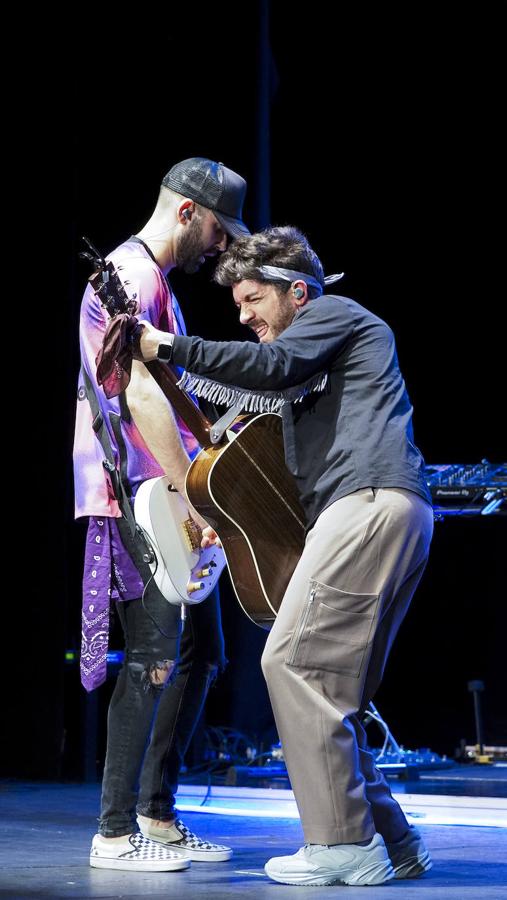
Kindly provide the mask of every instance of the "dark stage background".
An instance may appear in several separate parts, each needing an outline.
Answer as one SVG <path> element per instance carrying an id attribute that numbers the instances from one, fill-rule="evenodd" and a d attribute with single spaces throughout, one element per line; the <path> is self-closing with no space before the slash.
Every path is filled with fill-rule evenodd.
<path id="1" fill-rule="evenodd" d="M 496 21 L 430 13 L 414 22 L 393 14 L 354 22 L 339 6 L 334 18 L 317 10 L 287 21 L 278 5 L 261 2 L 220 8 L 221 21 L 197 8 L 172 23 L 150 24 L 149 39 L 134 29 L 103 48 L 100 31 L 87 43 L 81 31 L 46 56 L 32 87 L 29 110 L 41 151 L 27 184 L 39 218 L 35 291 L 42 324 L 51 326 L 32 410 L 22 429 L 32 509 L 29 532 L 41 558 L 38 563 L 22 559 L 11 610 L 9 689 L 12 716 L 4 774 L 25 777 L 91 777 L 85 749 L 98 727 L 99 757 L 109 682 L 91 706 L 79 686 L 77 667 L 64 662 L 65 651 L 79 648 L 80 583 L 84 525 L 72 521 L 71 445 L 78 360 L 77 328 L 80 299 L 89 270 L 77 257 L 82 233 L 106 252 L 141 227 L 154 206 L 161 177 L 176 160 L 199 154 L 220 160 L 244 174 L 250 184 L 244 217 L 253 230 L 268 223 L 293 223 L 305 231 L 328 271 L 346 271 L 340 289 L 386 319 L 396 334 L 400 361 L 414 407 L 416 439 L 428 463 L 498 461 L 507 456 L 501 436 L 505 414 L 502 388 L 505 348 L 501 313 L 505 295 L 498 216 L 505 207 L 504 158 L 500 122 L 501 96 Z M 474 742 L 473 707 L 466 680 L 484 679 L 485 741 L 506 744 L 505 685 L 505 519 L 476 518 L 437 523 L 430 565 L 394 649 L 377 704 L 401 744 L 452 754 L 461 737 Z M 221 593 L 230 667 L 208 699 L 206 724 L 236 727 L 268 745 L 276 736 L 259 665 L 265 634 L 245 619 L 225 578 Z M 228 292 L 212 285 L 209 268 L 194 276 L 170 275 L 190 331 L 211 338 L 243 338 Z"/>

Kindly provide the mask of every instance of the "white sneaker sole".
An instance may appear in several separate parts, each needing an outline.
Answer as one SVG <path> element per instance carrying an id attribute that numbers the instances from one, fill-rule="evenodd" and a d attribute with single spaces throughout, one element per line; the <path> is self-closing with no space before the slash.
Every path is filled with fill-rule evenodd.
<path id="1" fill-rule="evenodd" d="M 197 862 L 220 862 L 230 860 L 234 852 L 230 849 L 219 851 L 194 850 L 181 848 L 176 844 L 174 846 L 182 851 L 191 860 Z"/>
<path id="2" fill-rule="evenodd" d="M 329 870 L 321 875 L 309 873 L 282 873 L 270 868 L 267 863 L 264 870 L 270 878 L 278 883 L 296 885 L 352 885 L 356 886 L 365 885 L 378 885 L 386 883 L 394 878 L 394 871 L 390 865 L 375 865 L 370 868 L 365 867 L 355 872 L 333 871 Z"/>
<path id="3" fill-rule="evenodd" d="M 134 871 L 149 871 L 153 872 L 176 871 L 187 869 L 191 866 L 190 858 L 182 856 L 180 859 L 172 859 L 163 861 L 145 860 L 132 860 L 117 858 L 94 856 L 90 856 L 90 866 L 95 868 Z"/>

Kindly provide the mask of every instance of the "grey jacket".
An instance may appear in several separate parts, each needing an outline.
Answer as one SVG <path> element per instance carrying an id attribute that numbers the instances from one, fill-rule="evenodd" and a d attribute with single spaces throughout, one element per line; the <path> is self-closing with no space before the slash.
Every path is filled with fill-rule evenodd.
<path id="1" fill-rule="evenodd" d="M 295 476 L 309 527 L 323 510 L 337 499 L 365 487 L 398 487 L 414 491 L 431 504 L 431 497 L 423 475 L 424 461 L 413 440 L 412 409 L 398 363 L 393 333 L 386 323 L 350 298 L 326 295 L 310 301 L 298 312 L 290 326 L 272 343 L 233 342 L 210 342 L 197 337 L 175 336 L 172 361 L 196 377 L 194 387 L 204 377 L 220 384 L 233 385 L 241 391 L 270 392 L 265 397 L 280 398 L 287 466 Z"/>

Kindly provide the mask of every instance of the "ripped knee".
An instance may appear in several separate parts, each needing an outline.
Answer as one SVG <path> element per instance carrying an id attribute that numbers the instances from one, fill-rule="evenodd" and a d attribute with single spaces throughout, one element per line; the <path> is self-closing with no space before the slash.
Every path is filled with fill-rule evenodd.
<path id="1" fill-rule="evenodd" d="M 170 660 L 157 660 L 156 662 L 146 664 L 142 677 L 143 684 L 146 691 L 152 688 L 157 688 L 162 689 L 167 685 L 175 671 L 176 665 L 176 661 Z"/>

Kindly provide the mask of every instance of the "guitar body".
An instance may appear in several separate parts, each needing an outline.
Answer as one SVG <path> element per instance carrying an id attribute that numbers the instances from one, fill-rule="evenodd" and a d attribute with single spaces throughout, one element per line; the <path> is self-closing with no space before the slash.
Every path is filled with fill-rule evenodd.
<path id="1" fill-rule="evenodd" d="M 225 565 L 225 556 L 220 548 L 213 546 L 204 549 L 200 548 L 200 531 L 190 518 L 186 504 L 179 493 L 173 489 L 166 475 L 143 482 L 136 493 L 134 513 L 137 524 L 142 528 L 156 557 L 150 564 L 154 579 L 160 591 L 169 603 L 190 605 L 202 602 L 214 588 Z"/>
<path id="2" fill-rule="evenodd" d="M 186 490 L 191 503 L 219 534 L 237 598 L 244 611 L 255 624 L 267 629 L 271 627 L 290 579 L 303 550 L 305 535 L 305 517 L 300 505 L 294 480 L 285 463 L 281 417 L 275 414 L 261 414 L 237 419 L 227 434 L 229 439 L 227 443 L 202 450 L 190 466 L 186 480 Z"/>

